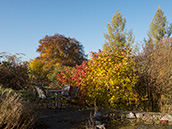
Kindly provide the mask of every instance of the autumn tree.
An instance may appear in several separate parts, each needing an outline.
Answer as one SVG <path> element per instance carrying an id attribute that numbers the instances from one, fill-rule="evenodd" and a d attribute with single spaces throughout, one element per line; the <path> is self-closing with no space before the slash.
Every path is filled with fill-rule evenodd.
<path id="1" fill-rule="evenodd" d="M 75 39 L 73 38 L 68 37 L 68 38 L 63 35 L 57 34 L 56 34 L 52 36 L 46 36 L 38 42 L 40 43 L 40 44 L 37 50 L 40 54 L 40 56 L 30 61 L 29 68 L 31 74 L 30 75 L 32 78 L 34 83 L 40 83 L 40 81 L 43 83 L 45 83 L 41 81 L 45 80 L 52 81 L 56 80 L 56 73 L 57 73 L 61 72 L 64 68 L 65 67 L 73 67 L 77 65 L 79 65 L 85 60 L 87 56 L 84 53 L 83 47 L 81 43 Z M 46 84 L 47 82 L 47 81 L 45 82 Z M 34 81 L 39 81 L 37 82 Z"/>
<path id="2" fill-rule="evenodd" d="M 40 44 L 38 49 L 37 50 L 40 54 L 41 55 L 37 58 L 41 60 L 42 60 L 50 65 L 50 64 L 54 64 L 59 63 L 63 65 L 70 66 L 75 66 L 76 64 L 80 65 L 83 61 L 84 60 L 86 60 L 86 56 L 84 53 L 83 46 L 80 42 L 73 38 L 68 37 L 68 38 L 63 35 L 57 34 L 53 35 L 55 36 L 47 36 L 46 34 L 45 38 L 44 38 L 39 41 Z"/>
<path id="3" fill-rule="evenodd" d="M 144 106 L 145 107 L 150 111 L 159 111 L 161 107 L 159 104 L 160 102 L 161 96 L 167 92 L 162 89 L 167 89 L 167 84 L 164 84 L 169 81 L 169 77 L 166 77 L 167 73 L 170 73 L 170 67 L 169 63 L 167 64 L 171 58 L 169 53 L 171 53 L 170 46 L 171 39 L 169 38 L 171 34 L 172 30 L 172 24 L 169 25 L 166 16 L 164 16 L 164 12 L 159 7 L 157 10 L 155 15 L 150 25 L 150 27 L 147 34 L 148 36 L 148 40 L 145 40 L 145 44 L 143 44 L 142 52 L 139 53 L 141 54 L 137 56 L 138 60 L 139 68 L 138 67 L 140 79 L 139 88 L 139 90 L 140 96 L 144 96 L 147 100 L 143 102 Z"/>
<path id="4" fill-rule="evenodd" d="M 169 103 L 169 99 L 170 101 L 172 97 L 171 95 L 172 77 L 172 69 L 171 71 L 172 65 L 172 53 L 171 49 L 172 43 L 171 45 L 172 40 L 169 36 L 160 41 L 157 45 L 155 50 L 151 51 L 146 47 L 150 47 L 148 46 L 144 45 L 143 49 L 137 57 L 137 63 L 139 67 L 138 69 L 139 71 L 140 82 L 138 84 L 138 93 L 145 98 L 147 98 L 142 102 L 145 109 L 151 111 L 156 111 L 163 110 L 165 106 L 167 103 L 171 105 L 171 103 Z M 166 105 L 166 109 L 168 106 Z"/>
<path id="5" fill-rule="evenodd" d="M 166 38 L 162 41 L 159 44 L 156 51 L 155 50 L 154 57 L 152 71 L 153 71 L 152 76 L 152 77 L 156 77 L 155 80 L 155 86 L 157 87 L 157 91 L 160 95 L 158 103 L 161 111 L 163 113 L 167 113 L 171 114 L 172 112 L 172 100 L 171 102 L 172 96 L 172 89 L 171 91 L 172 83 L 172 38 L 168 38 L 170 37 Z"/>
<path id="6" fill-rule="evenodd" d="M 169 26 L 167 19 L 167 18 L 168 17 L 164 16 L 164 12 L 162 11 L 160 7 L 159 6 L 155 14 L 155 15 L 152 20 L 151 24 L 149 25 L 149 29 L 147 34 L 149 39 L 149 42 L 146 43 L 154 43 L 151 45 L 157 45 L 159 42 L 163 37 L 169 37 L 171 35 L 172 29 L 172 22 Z M 152 41 L 154 42 L 151 42 Z"/>
<path id="7" fill-rule="evenodd" d="M 103 46 L 103 51 L 108 51 L 115 52 L 117 50 L 123 50 L 125 48 L 130 48 L 134 41 L 134 37 L 132 32 L 132 28 L 128 33 L 125 28 L 126 21 L 125 16 L 124 18 L 119 10 L 117 10 L 111 21 L 111 25 L 109 22 L 107 25 L 108 31 L 107 35 L 105 32 L 104 36 L 106 40 L 105 39 L 105 44 Z"/>

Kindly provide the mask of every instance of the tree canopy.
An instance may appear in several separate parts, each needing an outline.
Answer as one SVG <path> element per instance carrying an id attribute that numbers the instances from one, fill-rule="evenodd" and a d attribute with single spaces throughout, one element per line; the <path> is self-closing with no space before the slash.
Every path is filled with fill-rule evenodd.
<path id="1" fill-rule="evenodd" d="M 47 35 L 42 39 L 38 42 L 40 43 L 38 50 L 36 51 L 40 53 L 40 57 L 39 55 L 38 59 L 45 61 L 43 62 L 47 62 L 50 64 L 60 63 L 61 64 L 67 66 L 75 66 L 76 64 L 79 65 L 84 61 L 82 60 L 86 60 L 86 56 L 84 53 L 83 46 L 80 42 L 73 38 L 68 37 L 68 38 L 63 35 L 57 34 L 53 35 L 55 36 L 47 36 Z"/>

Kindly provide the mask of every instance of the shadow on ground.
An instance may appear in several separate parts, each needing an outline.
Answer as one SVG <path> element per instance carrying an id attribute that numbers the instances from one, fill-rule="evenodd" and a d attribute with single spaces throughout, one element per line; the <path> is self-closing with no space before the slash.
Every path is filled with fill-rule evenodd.
<path id="1" fill-rule="evenodd" d="M 39 114 L 38 121 L 34 127 L 34 129 L 82 129 L 86 128 L 86 125 L 88 121 L 90 114 L 93 110 L 91 109 L 83 109 L 76 107 L 68 107 L 66 108 L 60 108 L 56 109 L 50 108 L 43 108 L 39 110 Z"/>

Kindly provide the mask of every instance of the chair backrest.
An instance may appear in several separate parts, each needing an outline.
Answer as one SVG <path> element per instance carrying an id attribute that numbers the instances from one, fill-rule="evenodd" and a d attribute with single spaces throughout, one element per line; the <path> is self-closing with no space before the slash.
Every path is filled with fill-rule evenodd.
<path id="1" fill-rule="evenodd" d="M 66 85 L 62 85 L 62 89 L 61 96 L 68 96 L 69 95 L 70 85 L 68 84 Z"/>
<path id="2" fill-rule="evenodd" d="M 35 90 L 36 96 L 37 97 L 42 99 L 46 99 L 46 93 L 44 89 L 41 85 L 33 85 Z"/>
<path id="3" fill-rule="evenodd" d="M 71 95 L 72 100 L 73 98 L 77 98 L 79 90 L 80 90 L 80 86 L 77 86 L 73 87 L 73 89 Z"/>

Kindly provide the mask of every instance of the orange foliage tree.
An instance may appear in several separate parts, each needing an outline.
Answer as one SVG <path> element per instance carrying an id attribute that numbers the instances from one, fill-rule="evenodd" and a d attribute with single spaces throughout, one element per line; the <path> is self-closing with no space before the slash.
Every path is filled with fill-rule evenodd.
<path id="1" fill-rule="evenodd" d="M 86 60 L 86 56 L 84 53 L 83 46 L 80 42 L 73 38 L 68 37 L 68 38 L 64 36 L 59 34 L 55 34 L 54 36 L 47 36 L 46 34 L 45 38 L 41 39 L 39 42 L 40 44 L 38 49 L 37 50 L 40 54 L 41 55 L 37 58 L 39 59 L 45 61 L 43 62 L 47 62 L 50 64 L 60 63 L 61 64 L 67 66 L 72 66 L 72 67 L 76 65 L 76 64 L 79 65 L 84 61 L 82 60 Z"/>
<path id="2" fill-rule="evenodd" d="M 73 38 L 68 37 L 68 38 L 63 35 L 57 34 L 56 34 L 52 36 L 47 36 L 47 35 L 42 39 L 39 42 L 40 44 L 37 50 L 40 54 L 40 56 L 30 61 L 29 68 L 30 66 L 30 72 L 32 75 L 32 77 L 38 77 L 36 80 L 45 80 L 48 78 L 49 81 L 55 81 L 56 75 L 56 73 L 58 73 L 62 71 L 64 69 L 71 67 L 71 68 L 77 65 L 79 65 L 85 60 L 87 56 L 84 53 L 83 46 L 80 42 Z M 37 79 L 39 78 L 40 76 L 40 79 Z"/>

